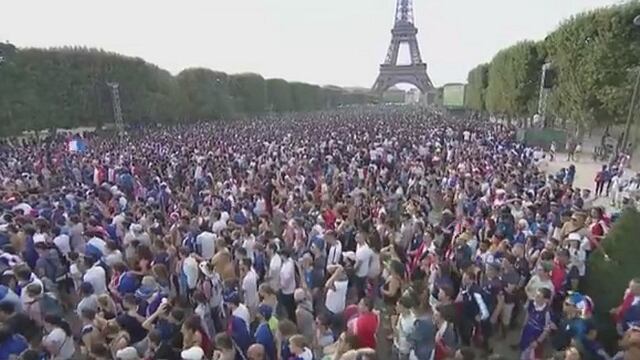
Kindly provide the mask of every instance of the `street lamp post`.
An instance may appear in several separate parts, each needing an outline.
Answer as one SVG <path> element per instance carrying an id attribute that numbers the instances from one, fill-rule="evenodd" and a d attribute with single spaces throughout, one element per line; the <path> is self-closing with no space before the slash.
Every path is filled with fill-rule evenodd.
<path id="1" fill-rule="evenodd" d="M 539 90 L 539 94 L 537 114 L 537 119 L 534 115 L 534 119 L 543 123 L 543 128 L 546 123 L 546 108 L 548 95 L 550 90 L 545 86 L 546 78 L 548 72 L 551 68 L 551 63 L 544 63 L 541 69 L 541 74 Z"/>
<path id="2" fill-rule="evenodd" d="M 629 109 L 627 121 L 623 137 L 622 146 L 623 151 L 627 150 L 628 143 L 630 140 L 630 132 L 634 117 L 634 112 L 636 105 L 638 94 L 640 91 L 640 69 L 636 68 L 636 77 L 635 84 L 631 101 Z M 633 25 L 640 28 L 640 14 L 633 19 Z"/>

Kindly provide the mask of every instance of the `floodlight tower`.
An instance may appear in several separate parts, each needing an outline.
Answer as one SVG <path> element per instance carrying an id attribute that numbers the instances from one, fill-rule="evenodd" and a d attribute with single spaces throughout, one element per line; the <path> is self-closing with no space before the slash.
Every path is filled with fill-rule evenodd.
<path id="1" fill-rule="evenodd" d="M 124 124 L 121 106 L 119 91 L 119 82 L 106 82 L 111 91 L 112 102 L 114 117 L 115 124 L 118 131 L 121 136 L 124 135 Z"/>

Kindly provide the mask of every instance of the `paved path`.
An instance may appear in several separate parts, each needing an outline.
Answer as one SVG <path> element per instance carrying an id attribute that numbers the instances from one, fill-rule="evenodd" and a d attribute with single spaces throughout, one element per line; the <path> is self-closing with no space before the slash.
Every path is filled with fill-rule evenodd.
<path id="1" fill-rule="evenodd" d="M 603 162 L 596 162 L 589 156 L 588 158 L 584 153 L 579 162 L 570 162 L 566 161 L 566 154 L 559 154 L 554 162 L 549 162 L 549 168 L 548 173 L 555 173 L 562 168 L 567 168 L 572 164 L 576 166 L 576 177 L 574 181 L 574 187 L 582 189 L 584 188 L 591 189 L 593 194 L 595 191 L 595 184 L 594 180 L 598 172 L 605 163 Z M 608 213 L 614 210 L 610 203 L 610 199 L 603 197 L 596 199 L 593 203 L 594 206 L 604 206 Z M 636 171 L 629 169 L 625 169 L 623 177 L 629 179 L 635 175 Z"/>

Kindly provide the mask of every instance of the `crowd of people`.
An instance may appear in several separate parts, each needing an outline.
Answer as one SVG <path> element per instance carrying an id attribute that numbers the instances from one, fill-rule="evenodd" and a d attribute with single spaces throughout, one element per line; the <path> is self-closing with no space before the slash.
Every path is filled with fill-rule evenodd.
<path id="1" fill-rule="evenodd" d="M 273 115 L 257 119 L 136 129 L 125 136 L 85 134 L 83 150 L 69 147 L 70 138 L 52 136 L 38 141 L 5 141 L 0 144 L 0 359 L 95 359 L 338 360 L 383 358 L 425 360 L 492 358 L 497 359 L 609 359 L 590 316 L 594 303 L 580 291 L 589 255 L 601 250 L 600 242 L 612 225 L 602 208 L 593 207 L 589 189 L 574 188 L 574 166 L 560 176 L 539 170 L 540 150 L 515 142 L 515 128 L 477 120 L 457 119 L 432 110 L 417 108 L 374 107 L 313 113 Z M 616 359 L 640 359 L 640 280 L 632 278 L 622 306 L 612 310 L 623 342 Z M 520 335 L 508 357 L 493 348 L 516 330 Z"/>

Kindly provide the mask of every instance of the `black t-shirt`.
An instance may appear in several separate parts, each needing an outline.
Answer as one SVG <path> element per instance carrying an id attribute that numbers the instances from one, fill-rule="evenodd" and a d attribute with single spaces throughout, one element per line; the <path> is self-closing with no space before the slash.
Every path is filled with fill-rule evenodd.
<path id="1" fill-rule="evenodd" d="M 153 358 L 157 360 L 178 360 L 181 358 L 180 357 L 177 351 L 169 344 L 165 342 L 163 342 L 154 353 L 154 354 Z"/>
<path id="2" fill-rule="evenodd" d="M 506 271 L 501 277 L 502 282 L 504 286 L 503 295 L 504 293 L 504 300 L 506 304 L 512 304 L 516 302 L 517 298 L 517 294 L 516 294 L 519 282 L 520 282 L 520 275 L 515 271 Z"/>
<path id="3" fill-rule="evenodd" d="M 116 317 L 117 323 L 125 330 L 129 333 L 132 344 L 136 343 L 142 340 L 147 336 L 147 332 L 142 326 L 140 322 L 135 318 L 127 314 L 122 314 Z"/>
<path id="4" fill-rule="evenodd" d="M 16 333 L 23 336 L 29 341 L 42 331 L 41 330 L 35 321 L 25 314 L 26 313 L 18 312 L 10 316 L 6 321 L 6 325 L 11 329 L 12 333 Z"/>

